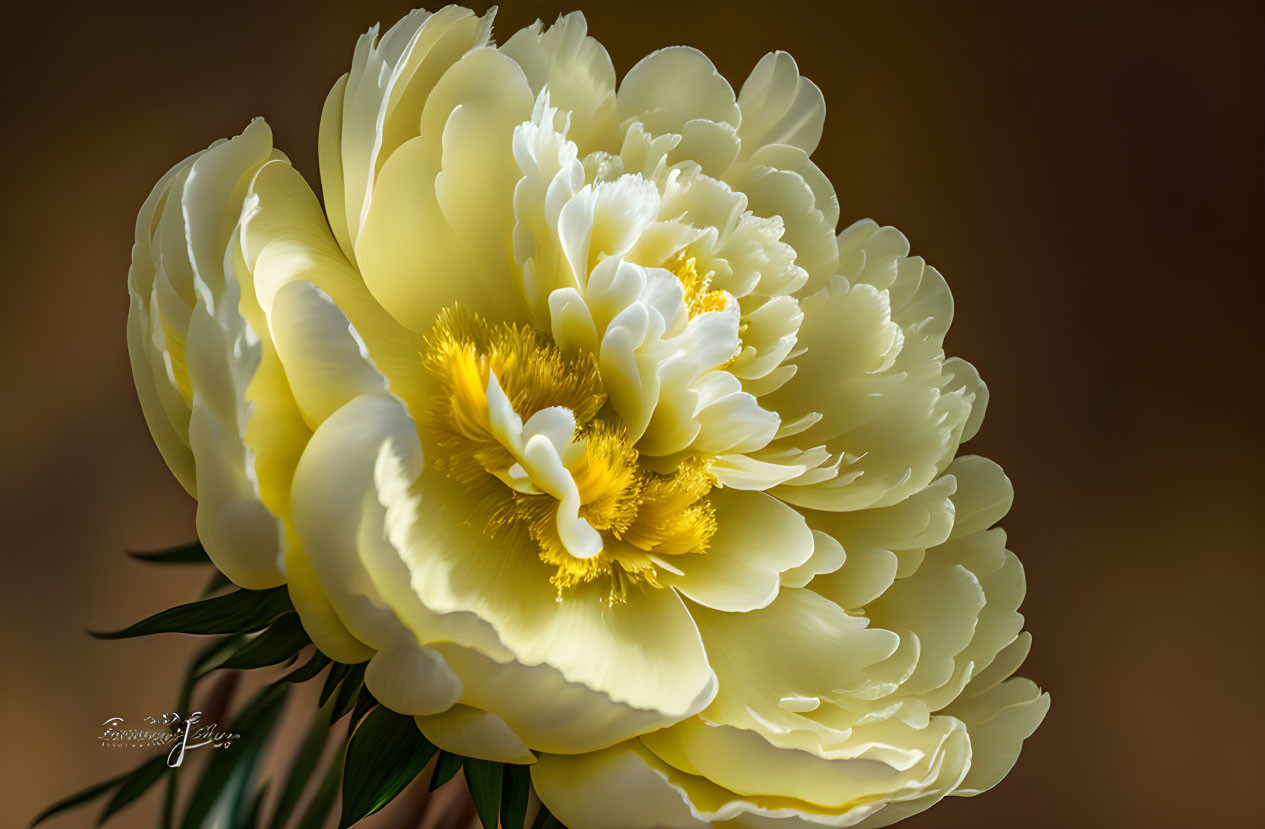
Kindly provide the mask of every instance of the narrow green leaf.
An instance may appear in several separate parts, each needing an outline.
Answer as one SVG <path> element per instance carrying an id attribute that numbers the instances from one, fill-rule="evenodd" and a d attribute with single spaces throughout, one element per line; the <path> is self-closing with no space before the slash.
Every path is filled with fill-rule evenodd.
<path id="1" fill-rule="evenodd" d="M 290 683 L 300 683 L 305 682 L 313 678 L 332 661 L 317 649 L 308 661 L 288 674 L 280 681 Z"/>
<path id="2" fill-rule="evenodd" d="M 446 752 L 441 752 L 429 785 L 429 790 L 434 791 L 452 779 L 461 768 L 465 761 L 464 757 Z"/>
<path id="3" fill-rule="evenodd" d="M 378 707 L 369 713 L 352 734 L 348 745 L 342 785 L 342 808 L 339 825 L 342 829 L 379 810 L 393 799 L 415 778 L 419 775 L 437 749 L 422 734 L 412 717 L 396 713 L 384 707 Z"/>
<path id="4" fill-rule="evenodd" d="M 56 815 L 89 803 L 102 797 L 125 780 L 133 772 L 128 772 L 101 782 L 54 803 L 42 811 L 32 820 L 31 828 Z"/>
<path id="5" fill-rule="evenodd" d="M 166 776 L 160 815 L 160 829 L 171 829 L 174 825 L 174 816 L 176 800 L 178 793 L 178 782 L 174 773 Z"/>
<path id="6" fill-rule="evenodd" d="M 467 758 L 464 765 L 467 785 L 475 804 L 476 810 L 484 829 L 496 829 L 501 807 L 503 779 L 502 763 L 474 758 Z"/>
<path id="7" fill-rule="evenodd" d="M 128 775 L 121 786 L 107 803 L 98 818 L 96 826 L 100 826 L 116 813 L 144 795 L 163 775 L 168 769 L 166 762 L 167 755 L 164 753 L 152 758 Z"/>
<path id="8" fill-rule="evenodd" d="M 530 771 L 528 766 L 506 763 L 504 767 L 504 774 L 500 818 L 503 829 L 523 829 L 526 819 L 530 787 Z"/>
<path id="9" fill-rule="evenodd" d="M 542 804 L 540 810 L 537 814 L 531 829 L 566 829 L 560 821 L 550 813 L 548 809 Z"/>
<path id="10" fill-rule="evenodd" d="M 330 698 L 351 669 L 350 665 L 342 663 L 334 663 L 322 688 L 319 699 L 318 706 L 323 707 Z"/>
<path id="11" fill-rule="evenodd" d="M 281 829 L 290 817 L 317 765 L 329 735 L 330 725 L 328 718 L 323 711 L 318 711 L 292 763 L 270 824 L 271 829 Z"/>
<path id="12" fill-rule="evenodd" d="M 255 632 L 262 629 L 283 613 L 293 610 L 286 588 L 282 586 L 263 591 L 239 590 L 226 594 L 175 607 L 161 612 L 119 631 L 111 632 L 90 632 L 95 637 L 101 639 L 120 639 L 167 632 L 202 634 L 222 634 Z"/>
<path id="13" fill-rule="evenodd" d="M 364 675 L 367 663 L 362 663 L 351 667 L 342 683 L 335 703 L 331 713 L 331 723 L 336 722 L 351 711 L 356 702 L 364 683 Z"/>
<path id="14" fill-rule="evenodd" d="M 259 668 L 280 663 L 294 656 L 311 642 L 296 613 L 285 613 L 279 617 L 264 631 L 255 638 L 243 646 L 218 667 L 221 669 L 235 670 Z"/>
<path id="15" fill-rule="evenodd" d="M 243 709 L 233 723 L 230 730 L 241 735 L 228 749 L 218 749 L 198 780 L 181 824 L 182 829 L 202 829 L 212 817 L 217 825 L 240 826 L 244 807 L 244 794 L 249 788 L 257 765 L 272 733 L 273 728 L 284 706 L 290 686 L 285 684 L 272 684 L 261 690 Z"/>
<path id="16" fill-rule="evenodd" d="M 234 634 L 212 640 L 209 644 L 197 652 L 187 671 L 182 685 L 176 710 L 180 712 L 187 712 L 191 710 L 192 695 L 198 683 L 210 672 L 216 664 L 231 655 L 241 643 L 242 635 Z M 172 829 L 175 824 L 175 811 L 178 792 L 178 783 L 175 773 L 168 776 L 161 812 L 161 829 Z"/>
<path id="17" fill-rule="evenodd" d="M 238 635 L 231 635 L 214 639 L 195 653 L 194 657 L 186 671 L 175 711 L 188 713 L 193 692 L 198 682 L 209 673 L 210 667 L 228 656 L 239 646 L 242 638 Z M 178 792 L 178 781 L 174 774 L 167 777 L 160 817 L 160 829 L 171 829 L 174 825 L 176 800 Z"/>
<path id="18" fill-rule="evenodd" d="M 208 581 L 201 594 L 202 599 L 208 597 L 233 584 L 222 572 L 216 570 Z"/>
<path id="19" fill-rule="evenodd" d="M 348 727 L 353 730 L 362 717 L 366 714 L 379 703 L 367 687 L 362 686 L 353 709 L 351 719 Z"/>
<path id="20" fill-rule="evenodd" d="M 217 663 L 231 655 L 241 642 L 241 636 L 235 634 L 215 639 L 197 652 L 186 673 L 179 696 L 176 711 L 188 713 L 193 691 L 197 684 Z"/>
<path id="21" fill-rule="evenodd" d="M 295 829 L 323 829 L 339 792 L 339 786 L 342 776 L 346 747 L 345 743 L 335 754 L 331 760 L 320 785 Z"/>
<path id="22" fill-rule="evenodd" d="M 143 562 L 162 565 L 208 565 L 212 563 L 201 543 L 196 541 L 190 543 L 162 550 L 142 552 L 129 552 L 128 555 Z"/>
<path id="23" fill-rule="evenodd" d="M 245 813 L 239 825 L 245 829 L 256 829 L 261 826 L 263 804 L 266 798 L 269 789 L 270 781 L 266 781 L 260 788 L 252 799 L 249 808 Z"/>

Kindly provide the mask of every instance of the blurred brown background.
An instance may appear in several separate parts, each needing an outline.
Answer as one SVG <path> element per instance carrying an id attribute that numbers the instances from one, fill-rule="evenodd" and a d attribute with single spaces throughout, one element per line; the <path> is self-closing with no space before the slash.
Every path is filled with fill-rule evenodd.
<path id="1" fill-rule="evenodd" d="M 606 44 L 621 74 L 650 49 L 683 42 L 704 49 L 736 86 L 765 51 L 786 48 L 825 92 L 830 115 L 817 161 L 838 187 L 844 223 L 866 216 L 898 226 L 953 285 L 958 310 L 948 347 L 978 365 L 994 394 L 985 428 L 970 448 L 1000 461 L 1016 483 L 1017 501 L 1005 525 L 1030 577 L 1026 614 L 1036 642 L 1025 671 L 1053 693 L 1053 710 L 1006 782 L 984 797 L 951 801 L 908 823 L 914 827 L 1263 826 L 1262 601 L 1261 277 L 1255 246 L 1262 218 L 1265 77 L 1260 20 L 1251 3 L 1013 3 L 607 2 L 510 2 L 497 16 L 500 39 L 532 20 L 585 4 L 591 32 Z M 116 627 L 197 593 L 200 577 L 128 563 L 120 551 L 173 545 L 193 537 L 193 505 L 166 470 L 146 431 L 131 383 L 125 348 L 126 276 L 134 214 L 156 178 L 181 157 L 265 114 L 282 149 L 315 182 L 316 128 L 325 91 L 349 63 L 356 36 L 378 19 L 390 25 L 408 2 L 205 4 L 119 2 L 84 7 L 32 3 L 6 13 L 3 235 L 3 531 L 0 826 L 22 826 L 49 801 L 138 761 L 95 745 L 100 723 L 111 714 L 135 717 L 170 706 L 190 643 L 179 637 L 111 643 L 90 641 L 83 629 Z M 148 826 L 144 808 L 117 825 Z M 89 826 L 91 812 L 52 825 Z"/>

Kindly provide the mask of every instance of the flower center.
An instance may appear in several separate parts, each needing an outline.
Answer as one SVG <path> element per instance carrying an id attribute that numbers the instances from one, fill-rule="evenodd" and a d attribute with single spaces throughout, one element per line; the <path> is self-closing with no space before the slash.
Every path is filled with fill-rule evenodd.
<path id="1" fill-rule="evenodd" d="M 685 258 L 683 252 L 675 257 L 664 266 L 675 274 L 682 284 L 684 291 L 684 300 L 691 318 L 705 312 L 724 310 L 726 303 L 726 295 L 724 291 L 710 289 L 711 277 L 698 274 L 695 257 Z"/>
<path id="2" fill-rule="evenodd" d="M 486 515 L 486 533 L 525 532 L 537 546 L 542 560 L 558 569 L 550 580 L 560 590 L 603 577 L 612 579 L 611 600 L 620 600 L 631 583 L 659 587 L 658 568 L 676 569 L 662 557 L 705 553 L 716 528 L 714 510 L 705 497 L 715 483 L 704 460 L 685 461 L 667 475 L 644 468 L 619 419 L 610 412 L 595 358 L 586 353 L 566 354 L 540 330 L 511 324 L 491 325 L 481 318 L 455 307 L 443 311 L 426 339 L 425 366 L 439 378 L 440 386 L 427 411 L 422 426 L 439 450 L 433 466 L 475 496 Z"/>

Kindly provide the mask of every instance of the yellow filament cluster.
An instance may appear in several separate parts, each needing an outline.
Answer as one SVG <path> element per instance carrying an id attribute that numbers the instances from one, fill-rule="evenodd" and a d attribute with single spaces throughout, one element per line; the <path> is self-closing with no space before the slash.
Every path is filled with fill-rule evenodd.
<path id="1" fill-rule="evenodd" d="M 524 531 L 537 546 L 541 560 L 557 568 L 551 581 L 560 590 L 603 577 L 611 579 L 611 600 L 620 600 L 630 585 L 659 586 L 655 557 L 705 553 L 717 526 L 714 511 L 706 497 L 714 482 L 704 461 L 688 459 L 667 475 L 645 469 L 619 420 L 607 410 L 600 374 L 591 354 L 565 354 L 548 336 L 531 327 L 506 324 L 495 326 L 454 306 L 441 312 L 425 343 L 424 364 L 441 381 L 422 426 L 439 450 L 434 467 L 475 495 L 486 515 L 485 530 L 494 537 Z M 605 539 L 602 553 L 584 560 L 570 555 L 559 537 L 556 518 L 558 502 L 549 494 L 529 494 L 511 489 L 504 481 L 516 459 L 492 432 L 487 397 L 488 379 L 493 372 L 517 415 L 525 421 L 543 408 L 559 406 L 572 410 L 577 426 L 575 438 L 585 451 L 567 466 L 580 494 L 580 515 Z"/>
<path id="2" fill-rule="evenodd" d="M 711 277 L 698 274 L 695 257 L 686 258 L 682 252 L 665 266 L 675 274 L 683 285 L 685 303 L 691 318 L 705 312 L 723 310 L 726 303 L 725 291 L 710 289 Z"/>

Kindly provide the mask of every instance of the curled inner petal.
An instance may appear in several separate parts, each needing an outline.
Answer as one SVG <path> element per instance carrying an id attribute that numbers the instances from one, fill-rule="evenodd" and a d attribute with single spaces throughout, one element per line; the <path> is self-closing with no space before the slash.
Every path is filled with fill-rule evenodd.
<path id="1" fill-rule="evenodd" d="M 715 482 L 704 459 L 687 459 L 668 472 L 645 469 L 619 418 L 610 411 L 595 358 L 585 353 L 567 354 L 537 329 L 507 324 L 495 326 L 455 306 L 442 312 L 425 343 L 424 364 L 441 382 L 426 414 L 423 430 L 438 450 L 435 468 L 476 495 L 485 514 L 487 533 L 526 532 L 539 548 L 540 559 L 558 569 L 551 580 L 560 590 L 605 577 L 611 581 L 610 600 L 622 600 L 631 584 L 659 587 L 659 567 L 672 568 L 659 557 L 704 554 L 716 529 L 715 511 L 706 498 Z"/>

